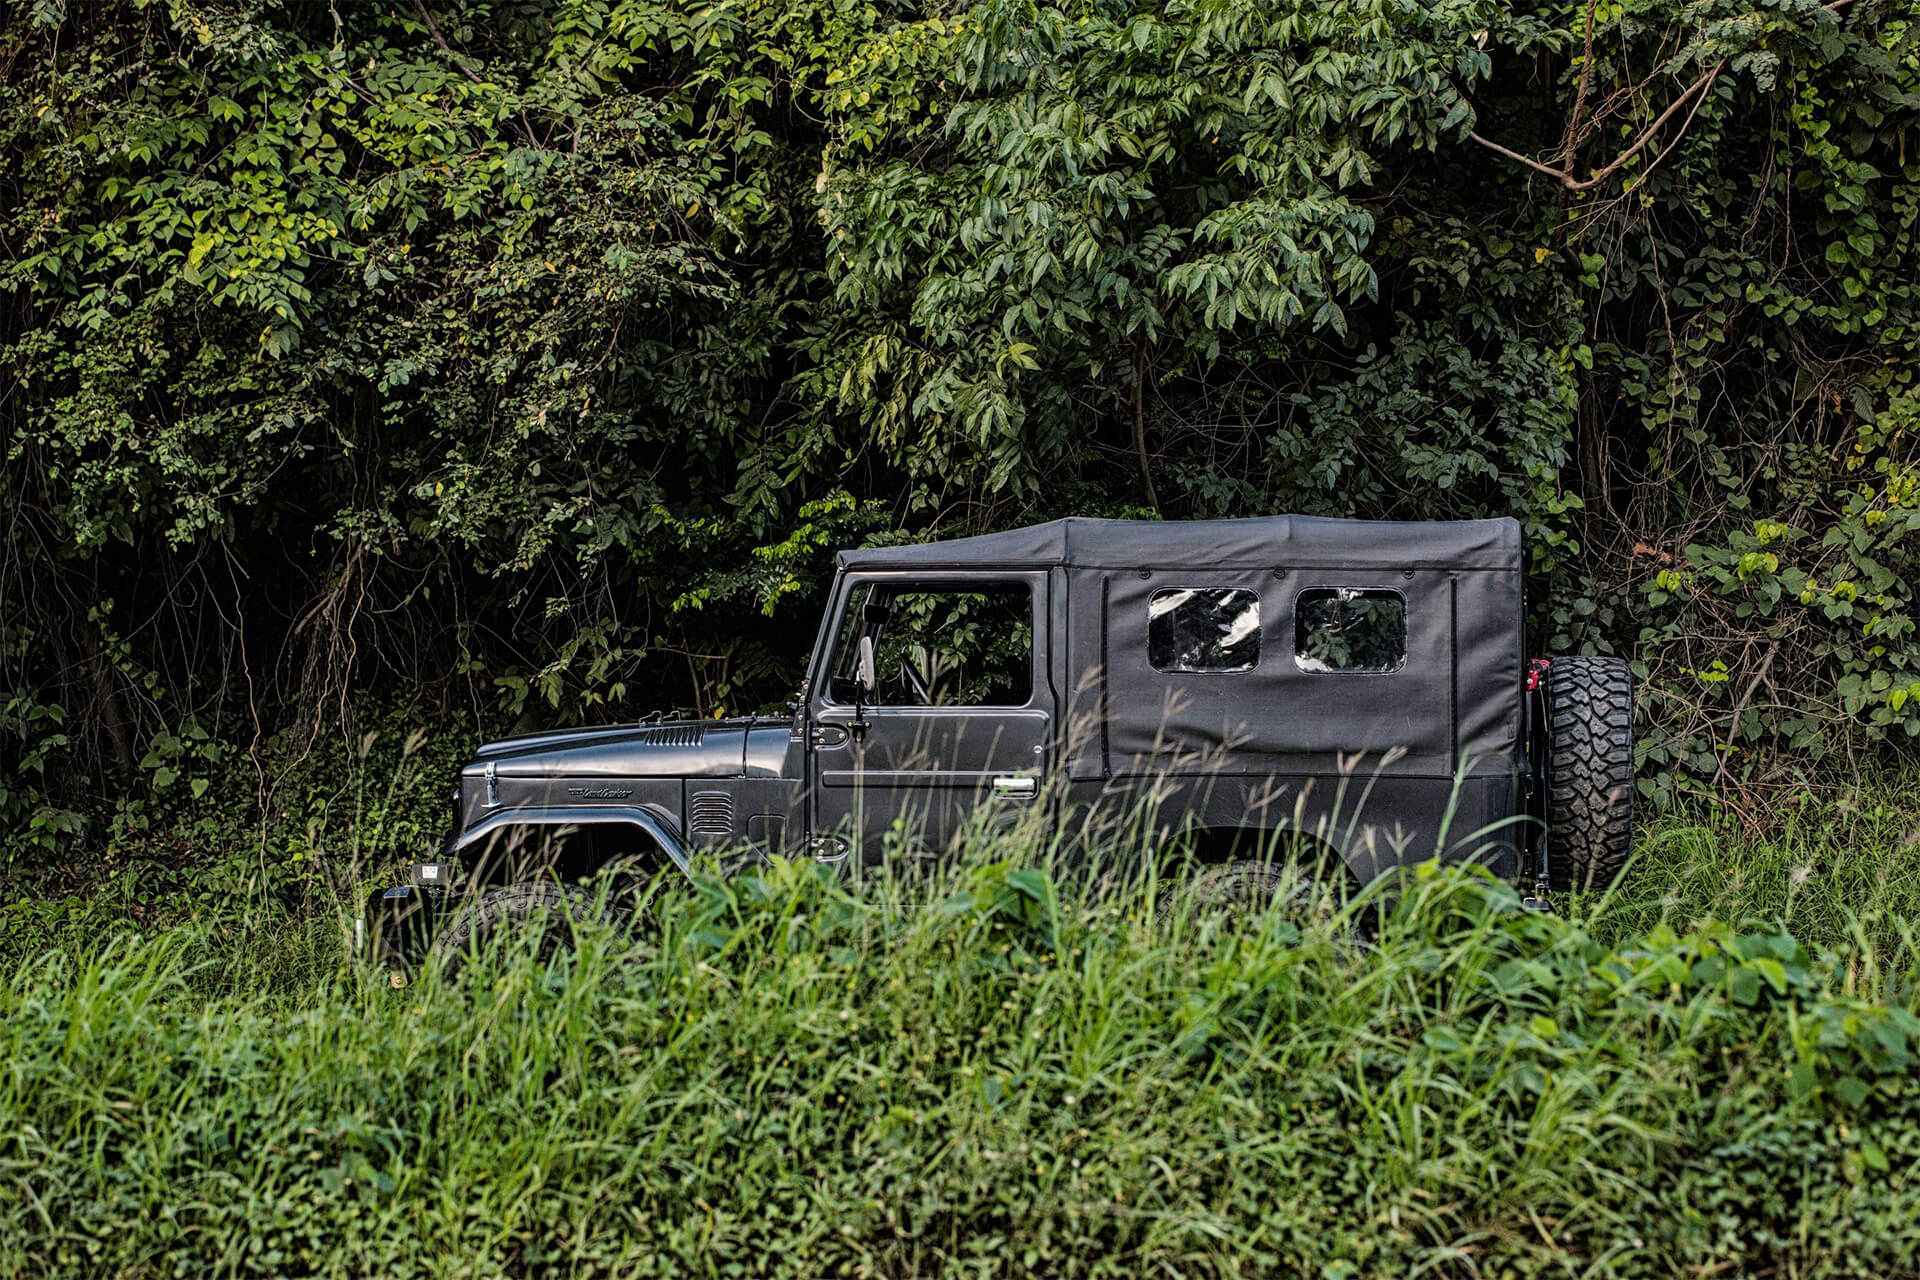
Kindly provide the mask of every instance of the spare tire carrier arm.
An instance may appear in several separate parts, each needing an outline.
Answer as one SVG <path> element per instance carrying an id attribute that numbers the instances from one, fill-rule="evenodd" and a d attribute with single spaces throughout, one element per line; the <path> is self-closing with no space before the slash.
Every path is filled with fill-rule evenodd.
<path id="1" fill-rule="evenodd" d="M 1551 768 L 1548 732 L 1548 689 L 1549 658 L 1534 658 L 1529 661 L 1524 685 L 1529 704 L 1529 749 L 1533 776 L 1530 808 L 1539 825 L 1532 860 L 1533 874 L 1531 892 L 1522 896 L 1522 905 L 1530 910 L 1551 911 L 1549 879 L 1551 830 L 1547 812 L 1548 798 L 1551 794 Z"/>

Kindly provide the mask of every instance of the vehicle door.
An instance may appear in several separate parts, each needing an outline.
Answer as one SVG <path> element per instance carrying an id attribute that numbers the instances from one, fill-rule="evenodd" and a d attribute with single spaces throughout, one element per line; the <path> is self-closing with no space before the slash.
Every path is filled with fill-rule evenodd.
<path id="1" fill-rule="evenodd" d="M 858 850 L 865 861 L 875 861 L 888 843 L 912 856 L 941 855 L 983 804 L 1010 815 L 1038 803 L 1056 709 L 1043 661 L 1047 582 L 1044 572 L 849 573 L 841 581 L 828 634 L 833 640 L 810 687 L 809 777 L 816 856 L 837 859 Z"/>

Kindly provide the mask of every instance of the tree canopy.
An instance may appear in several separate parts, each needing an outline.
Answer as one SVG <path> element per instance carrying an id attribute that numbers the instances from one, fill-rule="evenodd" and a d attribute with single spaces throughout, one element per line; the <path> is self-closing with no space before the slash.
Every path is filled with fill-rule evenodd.
<path id="1" fill-rule="evenodd" d="M 238 746 L 350 719 L 358 692 L 424 685 L 486 720 L 776 704 L 797 672 L 834 546 L 977 531 L 1063 514 L 1517 516 L 1531 546 L 1538 651 L 1625 651 L 1642 664 L 1650 790 L 1764 786 L 1880 740 L 1920 736 L 1914 533 L 1920 529 L 1920 14 L 1909 0 L 1285 0 L 988 0 L 930 5 L 882 0 L 408 0 L 324 5 L 235 0 L 33 0 L 0 19 L 0 395 L 7 521 L 0 571 L 0 817 L 52 846 L 127 785 L 196 786 Z"/>

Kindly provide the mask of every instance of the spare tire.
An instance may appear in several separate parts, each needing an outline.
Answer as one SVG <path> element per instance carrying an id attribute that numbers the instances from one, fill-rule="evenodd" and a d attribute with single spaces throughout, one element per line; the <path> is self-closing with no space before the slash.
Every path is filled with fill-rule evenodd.
<path id="1" fill-rule="evenodd" d="M 1548 867 L 1551 886 L 1558 890 L 1600 888 L 1615 882 L 1632 850 L 1635 787 L 1632 730 L 1633 679 L 1625 660 L 1606 657 L 1561 657 L 1552 659 L 1547 674 L 1548 762 Z"/>

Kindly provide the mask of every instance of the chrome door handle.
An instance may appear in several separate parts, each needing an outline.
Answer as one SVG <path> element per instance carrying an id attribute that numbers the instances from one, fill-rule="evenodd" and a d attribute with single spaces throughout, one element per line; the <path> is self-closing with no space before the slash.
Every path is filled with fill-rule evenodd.
<path id="1" fill-rule="evenodd" d="M 999 796 L 1033 796 L 1037 794 L 1037 779 L 1030 776 L 1000 776 L 992 779 L 993 793 Z"/>

